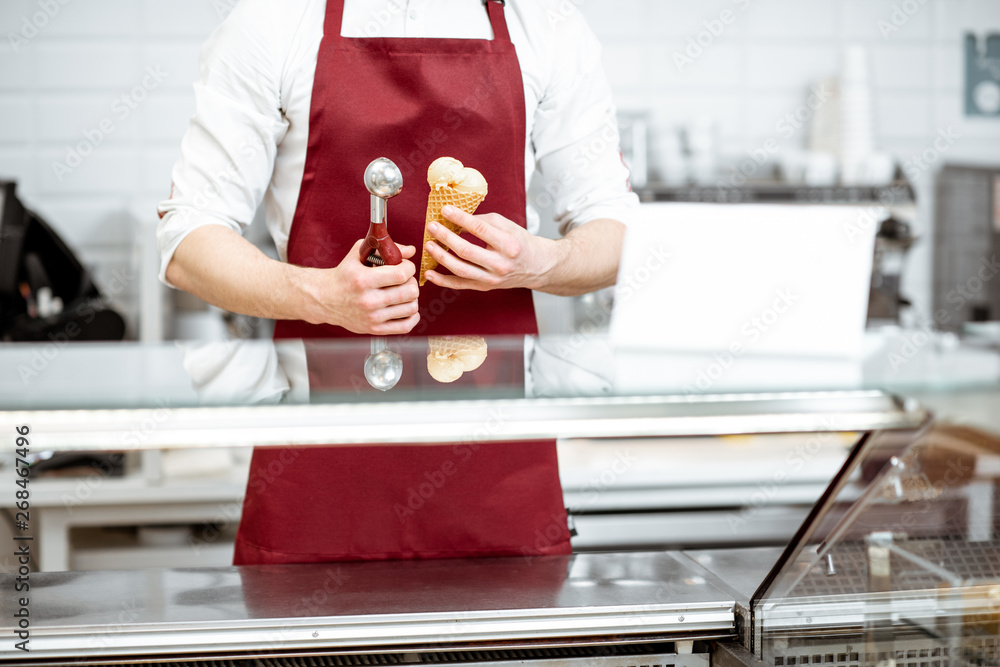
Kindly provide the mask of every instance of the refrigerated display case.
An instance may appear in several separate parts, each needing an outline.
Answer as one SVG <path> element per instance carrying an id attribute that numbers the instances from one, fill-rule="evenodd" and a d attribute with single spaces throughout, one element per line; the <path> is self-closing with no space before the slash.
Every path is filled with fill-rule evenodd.
<path id="1" fill-rule="evenodd" d="M 988 429 L 935 422 L 926 407 L 892 391 L 894 387 L 946 395 L 999 396 L 998 354 L 987 349 L 970 364 L 967 350 L 927 350 L 931 354 L 963 353 L 969 377 L 937 359 L 912 365 L 896 376 L 869 374 L 854 386 L 775 386 L 774 378 L 762 378 L 757 392 L 743 375 L 739 387 L 719 383 L 714 393 L 684 394 L 667 377 L 635 383 L 637 373 L 668 373 L 672 363 L 657 355 L 622 354 L 599 339 L 517 339 L 488 340 L 493 366 L 456 384 L 435 384 L 416 371 L 426 362 L 426 340 L 404 338 L 393 345 L 411 375 L 384 394 L 367 388 L 363 370 L 369 342 L 224 344 L 213 349 L 160 346 L 87 347 L 61 351 L 28 385 L 1 384 L 0 437 L 7 452 L 14 448 L 14 426 L 31 424 L 31 449 L 213 452 L 218 447 L 472 443 L 484 447 L 503 440 L 562 438 L 565 446 L 657 439 L 666 448 L 681 438 L 800 433 L 802 457 L 823 433 L 846 445 L 843 464 L 786 548 L 612 550 L 563 556 L 359 563 L 30 573 L 30 654 L 14 648 L 21 600 L 11 594 L 0 598 L 2 664 L 226 665 L 291 665 L 432 664 L 633 667 L 745 664 L 995 664 L 997 633 L 998 446 Z M 39 348 L 13 346 L 0 350 L 0 358 L 16 367 L 31 362 Z M 760 495 L 778 492 L 788 480 L 788 469 L 776 464 Z M 17 574 L 0 576 L 0 588 L 13 590 Z M 706 478 L 718 462 L 706 461 Z"/>

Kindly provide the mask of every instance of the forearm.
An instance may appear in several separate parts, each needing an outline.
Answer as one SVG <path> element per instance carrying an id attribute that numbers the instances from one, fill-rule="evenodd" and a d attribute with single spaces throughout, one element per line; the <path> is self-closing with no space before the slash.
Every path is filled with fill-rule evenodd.
<path id="1" fill-rule="evenodd" d="M 229 311 L 264 318 L 315 321 L 308 295 L 309 269 L 290 265 L 271 259 L 235 231 L 218 225 L 207 225 L 194 230 L 180 243 L 166 271 L 166 277 L 174 286 L 191 293 L 211 304 Z"/>
<path id="2" fill-rule="evenodd" d="M 549 268 L 540 275 L 534 289 L 560 296 L 577 296 L 615 285 L 625 231 L 624 223 L 610 219 L 597 219 L 575 228 L 564 237 L 555 241 L 548 241 L 550 257 Z"/>

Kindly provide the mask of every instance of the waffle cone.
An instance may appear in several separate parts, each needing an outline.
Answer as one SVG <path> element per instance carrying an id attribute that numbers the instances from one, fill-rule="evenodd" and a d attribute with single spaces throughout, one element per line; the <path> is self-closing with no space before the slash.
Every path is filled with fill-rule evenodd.
<path id="1" fill-rule="evenodd" d="M 443 207 L 450 204 L 472 215 L 485 197 L 486 193 L 462 192 L 450 187 L 431 188 L 427 206 L 419 278 L 419 285 L 423 286 L 426 282 L 425 274 L 429 270 L 433 270 L 438 266 L 438 262 L 425 249 L 426 243 L 434 239 L 428 230 L 428 225 L 432 222 L 437 222 L 457 234 L 464 230 L 460 227 L 446 220 L 441 213 Z"/>
<path id="2" fill-rule="evenodd" d="M 485 353 L 487 346 L 485 339 L 480 336 L 468 335 L 460 336 L 433 336 L 428 338 L 429 354 L 444 357 L 449 356 L 460 356 L 472 353 Z"/>

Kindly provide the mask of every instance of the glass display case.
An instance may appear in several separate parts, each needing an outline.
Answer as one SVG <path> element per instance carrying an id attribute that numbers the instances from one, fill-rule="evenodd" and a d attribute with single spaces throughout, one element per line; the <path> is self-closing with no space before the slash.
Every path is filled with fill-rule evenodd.
<path id="1" fill-rule="evenodd" d="M 31 465 L 52 453 L 121 452 L 140 458 L 145 474 L 138 482 L 31 482 L 33 546 L 29 561 L 32 664 L 58 664 L 72 657 L 94 664 L 221 664 L 245 667 L 265 658 L 275 665 L 419 664 L 585 664 L 609 667 L 734 664 L 721 648 L 744 646 L 747 664 L 916 665 L 996 664 L 1000 590 L 998 539 L 1000 447 L 991 432 L 1000 394 L 1000 353 L 939 339 L 918 347 L 903 365 L 894 363 L 894 340 L 872 341 L 865 360 L 742 358 L 724 364 L 710 356 L 617 348 L 601 336 L 484 338 L 463 351 L 440 352 L 440 341 L 420 339 L 144 345 L 0 346 L 0 431 L 4 477 L 17 481 L 19 428 L 28 427 Z M 659 451 L 656 467 L 640 456 L 644 485 L 595 487 L 602 497 L 628 497 L 636 517 L 653 514 L 635 498 L 656 491 L 649 479 L 675 477 L 677 494 L 693 506 L 724 496 L 734 470 L 753 468 L 756 438 L 783 438 L 789 447 L 768 453 L 727 515 L 726 549 L 603 549 L 566 556 L 294 566 L 203 567 L 153 566 L 131 571 L 73 571 L 53 555 L 52 538 L 99 496 L 107 503 L 100 520 L 169 522 L 158 504 L 170 498 L 186 522 L 206 520 L 192 509 L 194 483 L 172 483 L 145 468 L 175 452 L 192 466 L 226 448 L 247 453 L 254 447 L 450 444 L 487 447 L 497 442 L 559 438 L 561 467 L 576 452 L 615 453 L 625 442 Z M 733 548 L 740 534 L 731 521 L 756 521 L 799 483 L 794 472 L 824 459 L 807 517 L 786 548 Z M 199 501 L 235 523 L 244 479 L 198 485 Z M 0 631 L 14 638 L 21 601 L 7 594 L 0 603 Z M 10 642 L 0 646 L 0 662 L 17 663 L 26 657 Z M 580 518 L 624 517 L 596 505 Z M 0 576 L 0 588 L 13 590 L 17 572 Z M 683 464 L 685 455 L 701 463 L 695 478 Z M 976 410 L 954 413 L 955 399 Z M 2 500 L 13 517 L 13 491 Z M 47 494 L 51 513 L 37 515 Z"/>

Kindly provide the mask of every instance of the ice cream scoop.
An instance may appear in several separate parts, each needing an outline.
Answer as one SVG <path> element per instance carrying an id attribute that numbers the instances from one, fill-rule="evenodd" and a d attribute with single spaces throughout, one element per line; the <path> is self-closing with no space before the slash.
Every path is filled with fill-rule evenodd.
<path id="1" fill-rule="evenodd" d="M 461 162 L 451 157 L 442 157 L 433 161 L 428 168 L 428 182 L 431 187 L 435 189 L 445 188 L 450 186 L 458 180 L 464 169 Z"/>
<path id="2" fill-rule="evenodd" d="M 366 187 L 371 195 L 371 223 L 360 252 L 362 262 L 370 266 L 393 265 L 401 263 L 402 257 L 398 248 L 389 235 L 387 229 L 387 199 L 397 195 L 401 191 L 403 184 L 402 174 L 396 165 L 388 158 L 380 157 L 370 163 L 365 171 L 364 178 Z"/>
<path id="3" fill-rule="evenodd" d="M 464 167 L 460 179 L 455 181 L 453 188 L 459 192 L 473 192 L 486 196 L 488 189 L 487 182 L 481 173 L 477 169 Z"/>

